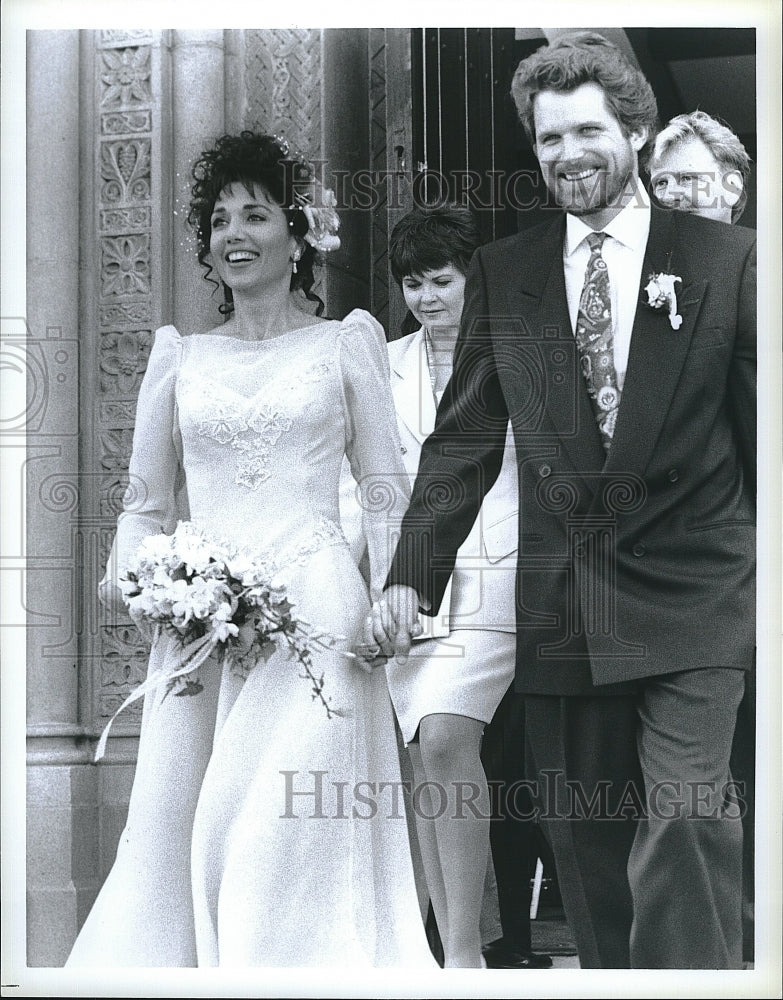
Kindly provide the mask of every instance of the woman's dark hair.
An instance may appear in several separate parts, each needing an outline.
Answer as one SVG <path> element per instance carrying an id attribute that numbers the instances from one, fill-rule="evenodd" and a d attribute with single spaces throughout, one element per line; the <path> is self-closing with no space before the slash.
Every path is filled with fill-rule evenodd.
<path id="1" fill-rule="evenodd" d="M 570 92 L 586 83 L 595 83 L 603 89 L 606 102 L 626 136 L 633 132 L 647 131 L 647 145 L 654 138 L 658 122 L 657 103 L 651 86 L 641 71 L 629 61 L 621 51 L 597 32 L 564 33 L 520 62 L 512 80 L 511 91 L 521 123 L 530 142 L 535 145 L 533 102 L 535 95 L 543 91 Z"/>
<path id="2" fill-rule="evenodd" d="M 465 275 L 474 252 L 482 242 L 479 228 L 473 212 L 467 207 L 454 204 L 442 204 L 416 207 L 396 224 L 391 234 L 389 245 L 389 256 L 392 275 L 401 288 L 403 278 L 452 265 Z M 401 333 L 405 335 L 415 331 L 419 326 L 409 310 L 401 325 Z"/>
<path id="3" fill-rule="evenodd" d="M 213 269 L 206 259 L 210 251 L 211 219 L 215 204 L 223 190 L 235 183 L 243 184 L 250 192 L 259 187 L 284 210 L 293 237 L 297 238 L 303 251 L 291 280 L 291 291 L 301 289 L 306 298 L 317 303 L 316 315 L 323 313 L 324 303 L 312 290 L 314 283 L 313 265 L 317 262 L 315 249 L 303 239 L 308 230 L 307 218 L 295 200 L 296 191 L 305 191 L 314 179 L 313 168 L 304 158 L 290 153 L 287 142 L 274 136 L 244 130 L 238 135 L 224 135 L 217 139 L 213 147 L 201 153 L 193 165 L 190 208 L 188 219 L 196 234 L 199 262 L 205 269 L 204 278 L 218 286 L 218 282 L 210 276 Z M 229 314 L 233 309 L 233 296 L 229 287 L 221 282 L 226 302 L 220 308 L 220 313 Z"/>
<path id="4" fill-rule="evenodd" d="M 399 286 L 405 276 L 442 268 L 451 263 L 465 275 L 474 252 L 482 242 L 478 224 L 470 208 L 453 204 L 416 207 L 396 224 L 391 234 L 389 245 L 389 255 L 392 274 Z"/>

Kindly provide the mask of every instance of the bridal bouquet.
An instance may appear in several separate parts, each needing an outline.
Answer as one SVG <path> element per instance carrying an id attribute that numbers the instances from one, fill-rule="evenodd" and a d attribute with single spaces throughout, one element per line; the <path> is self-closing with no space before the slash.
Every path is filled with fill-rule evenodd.
<path id="1" fill-rule="evenodd" d="M 228 663 L 231 670 L 245 677 L 259 659 L 267 660 L 276 649 L 284 648 L 299 663 L 302 677 L 311 683 L 312 698 L 321 702 L 329 718 L 341 714 L 324 694 L 324 677 L 315 673 L 312 656 L 313 648 L 333 648 L 336 639 L 294 616 L 285 588 L 274 576 L 267 564 L 239 549 L 209 538 L 191 522 L 180 521 L 172 535 L 162 534 L 146 537 L 118 582 L 131 618 L 154 640 L 164 631 L 174 636 L 180 652 L 163 673 L 154 674 L 130 695 L 114 715 L 153 687 L 165 682 L 167 695 L 186 696 L 199 694 L 203 689 L 198 670 L 214 652 L 220 661 Z M 99 744 L 99 757 L 105 747 L 108 725 Z"/>

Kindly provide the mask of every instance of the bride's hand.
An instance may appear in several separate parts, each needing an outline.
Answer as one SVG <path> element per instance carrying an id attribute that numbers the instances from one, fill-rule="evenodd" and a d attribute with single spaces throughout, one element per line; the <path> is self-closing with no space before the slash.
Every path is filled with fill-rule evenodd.
<path id="1" fill-rule="evenodd" d="M 400 664 L 407 660 L 412 640 L 422 634 L 422 627 L 418 616 L 419 600 L 417 592 L 412 588 L 400 585 L 391 585 L 373 605 L 365 620 L 362 632 L 363 646 L 369 650 L 378 650 L 378 655 L 388 659 L 393 655 Z"/>
<path id="2" fill-rule="evenodd" d="M 144 642 L 150 645 L 154 642 L 157 628 L 156 623 L 142 615 L 129 614 L 131 619 Z"/>
<path id="3" fill-rule="evenodd" d="M 379 645 L 375 643 L 368 644 L 363 642 L 357 642 L 353 649 L 357 665 L 366 672 L 370 673 L 387 662 L 387 657 L 381 654 Z"/>

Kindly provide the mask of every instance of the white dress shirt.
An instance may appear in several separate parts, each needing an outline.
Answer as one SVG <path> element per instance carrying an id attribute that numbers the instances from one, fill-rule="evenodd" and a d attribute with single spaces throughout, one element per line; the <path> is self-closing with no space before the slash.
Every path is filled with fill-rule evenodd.
<path id="1" fill-rule="evenodd" d="M 638 183 L 636 197 L 601 231 L 608 234 L 601 252 L 607 265 L 610 289 L 615 363 L 619 388 L 622 389 L 626 372 L 632 331 L 638 299 L 642 266 L 650 227 L 650 207 L 648 197 L 642 185 Z M 572 331 L 575 331 L 579 302 L 584 284 L 585 274 L 591 251 L 585 237 L 596 232 L 575 215 L 567 214 L 563 257 L 565 284 Z"/>

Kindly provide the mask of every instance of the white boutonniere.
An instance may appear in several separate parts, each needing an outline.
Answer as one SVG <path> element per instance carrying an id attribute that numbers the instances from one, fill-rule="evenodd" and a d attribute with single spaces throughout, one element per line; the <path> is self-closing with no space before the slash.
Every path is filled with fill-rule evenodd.
<path id="1" fill-rule="evenodd" d="M 675 284 L 682 281 L 681 277 L 666 273 L 655 273 L 650 275 L 649 281 L 644 290 L 648 297 L 647 305 L 656 310 L 668 309 L 669 321 L 673 330 L 678 330 L 682 323 L 682 316 L 677 313 L 677 305 L 675 289 Z"/>

